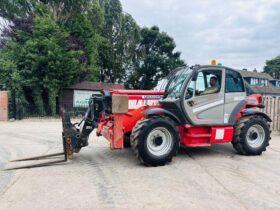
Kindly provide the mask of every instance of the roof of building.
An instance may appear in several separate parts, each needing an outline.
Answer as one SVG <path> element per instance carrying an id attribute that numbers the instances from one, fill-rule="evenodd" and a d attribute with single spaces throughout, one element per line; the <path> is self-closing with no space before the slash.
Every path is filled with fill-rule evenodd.
<path id="1" fill-rule="evenodd" d="M 273 79 L 270 75 L 266 73 L 262 73 L 253 71 L 243 70 L 238 70 L 243 77 L 248 77 L 259 78 L 264 79 L 273 80 Z"/>
<path id="2" fill-rule="evenodd" d="M 252 88 L 255 93 L 258 93 L 266 95 L 280 95 L 280 88 L 278 88 L 273 85 L 272 85 L 269 81 L 267 86 L 250 85 L 251 90 Z"/>
<path id="3" fill-rule="evenodd" d="M 280 95 L 280 88 L 275 87 L 271 82 L 268 82 L 267 86 L 250 85 L 248 82 L 248 84 L 250 87 L 254 92 L 266 95 Z M 273 80 L 273 79 L 270 75 L 266 73 L 262 73 L 254 71 L 241 70 L 237 70 L 244 78 L 248 77 L 255 78 L 271 80 Z M 246 80 L 245 82 L 247 83 Z"/>
<path id="4" fill-rule="evenodd" d="M 65 88 L 66 89 L 84 90 L 107 90 L 120 89 L 124 89 L 124 85 L 122 84 L 104 83 L 99 82 L 95 82 L 83 81 L 84 82 L 77 83 L 73 85 L 71 85 Z"/>

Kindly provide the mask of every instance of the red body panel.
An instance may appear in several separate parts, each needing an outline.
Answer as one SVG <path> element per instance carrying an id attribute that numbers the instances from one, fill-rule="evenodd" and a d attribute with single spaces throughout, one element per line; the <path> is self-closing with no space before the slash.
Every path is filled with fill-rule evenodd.
<path id="1" fill-rule="evenodd" d="M 182 127 L 184 126 L 179 126 L 180 135 L 181 139 L 180 139 L 182 144 L 186 146 L 193 147 L 210 146 L 211 131 L 211 127 L 192 127 L 188 126 Z"/>
<path id="2" fill-rule="evenodd" d="M 216 127 L 211 127 L 211 138 L 210 142 L 213 143 L 220 143 L 231 142 L 233 138 L 234 129 L 233 126 L 214 126 Z"/>
<path id="3" fill-rule="evenodd" d="M 151 108 L 160 107 L 159 102 L 159 100 L 164 93 L 163 91 L 156 91 L 136 90 L 115 90 L 111 93 L 114 94 L 129 94 L 128 102 L 129 104 L 128 109 L 129 107 L 128 113 L 124 114 L 123 118 L 124 126 L 124 133 L 130 133 L 137 122 L 144 117 L 144 111 L 147 109 Z"/>
<path id="4" fill-rule="evenodd" d="M 181 143 L 186 146 L 190 147 L 194 147 L 209 146 L 213 143 L 221 143 L 230 142 L 232 141 L 233 133 L 234 130 L 232 126 L 215 126 L 209 127 L 211 126 L 203 126 L 205 127 L 196 126 L 192 127 L 188 125 L 184 127 L 179 125 L 179 129 L 181 138 Z"/>
<path id="5" fill-rule="evenodd" d="M 113 114 L 107 119 L 102 117 L 99 123 L 97 130 L 97 135 L 103 135 L 108 141 L 109 139 L 111 149 L 119 149 L 123 148 L 123 136 L 130 133 L 137 122 L 144 117 L 144 111 L 149 108 L 160 107 L 159 100 L 164 93 L 163 91 L 155 91 L 135 90 L 137 91 L 131 90 L 114 90 L 111 94 L 124 94 L 129 96 L 128 99 L 129 106 L 128 107 L 129 111 L 125 114 Z"/>
<path id="6" fill-rule="evenodd" d="M 160 97 L 165 93 L 162 91 L 155 91 L 133 90 L 114 90 L 111 94 L 128 94 L 129 102 L 129 107 L 128 113 L 124 114 L 112 114 L 107 120 L 102 117 L 97 130 L 97 134 L 105 137 L 109 141 L 111 145 L 111 149 L 119 149 L 123 148 L 123 138 L 125 134 L 130 134 L 133 128 L 137 122 L 145 116 L 144 111 L 149 108 L 160 107 L 159 102 Z M 178 128 L 180 132 L 180 140 L 183 145 L 190 147 L 194 147 L 209 146 L 214 143 L 220 143 L 231 142 L 233 137 L 234 128 L 231 126 L 193 126 L 187 125 L 183 126 L 179 125 Z M 247 97 L 249 103 L 254 104 L 258 104 L 262 102 L 261 95 L 257 94 L 252 95 Z M 236 117 L 236 121 L 242 116 L 241 112 L 245 107 L 244 105 Z"/>
<path id="7" fill-rule="evenodd" d="M 246 97 L 247 101 L 247 105 L 255 105 L 262 104 L 262 95 L 260 94 L 253 94 L 251 95 L 250 95 Z M 242 114 L 241 111 L 245 109 L 246 109 L 246 105 L 242 107 L 236 118 L 236 122 L 241 116 L 242 118 Z M 253 109 L 261 110 L 262 109 L 255 107 L 250 108 Z"/>

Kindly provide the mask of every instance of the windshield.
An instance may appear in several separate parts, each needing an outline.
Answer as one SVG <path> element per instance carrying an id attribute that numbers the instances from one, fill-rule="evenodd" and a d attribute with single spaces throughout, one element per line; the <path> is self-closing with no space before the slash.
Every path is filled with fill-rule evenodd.
<path id="1" fill-rule="evenodd" d="M 187 77 L 192 73 L 192 70 L 187 67 L 178 71 L 171 77 L 168 85 L 165 91 L 165 98 L 169 97 L 170 98 L 178 98 L 180 95 L 182 86 Z"/>

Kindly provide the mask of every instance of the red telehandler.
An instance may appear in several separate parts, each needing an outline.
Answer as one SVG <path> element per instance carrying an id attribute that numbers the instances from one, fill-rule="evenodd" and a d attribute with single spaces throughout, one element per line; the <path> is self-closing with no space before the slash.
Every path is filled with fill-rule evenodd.
<path id="1" fill-rule="evenodd" d="M 126 90 L 114 90 L 110 92 L 105 92 L 101 95 L 93 95 L 90 101 L 88 109 L 79 125 L 71 123 L 69 114 L 62 110 L 64 152 L 52 155 L 64 155 L 64 159 L 58 162 L 65 161 L 72 158 L 73 153 L 78 153 L 81 148 L 88 145 L 88 138 L 91 132 L 96 129 L 97 136 L 103 136 L 109 141 L 111 149 L 121 149 L 131 145 L 135 155 L 143 164 L 150 166 L 161 166 L 172 161 L 180 146 L 191 147 L 207 147 L 214 144 L 231 142 L 235 150 L 241 155 L 261 155 L 269 144 L 270 136 L 270 125 L 271 119 L 260 110 L 264 108 L 261 95 L 257 94 L 246 95 L 246 87 L 243 79 L 239 72 L 224 66 L 211 65 L 201 66 L 197 65 L 192 67 L 183 66 L 171 72 L 167 79 L 167 84 L 164 91 Z M 16 161 L 40 159 L 50 156 L 49 155 L 23 159 Z M 17 168 L 27 168 L 47 165 L 44 163 Z"/>

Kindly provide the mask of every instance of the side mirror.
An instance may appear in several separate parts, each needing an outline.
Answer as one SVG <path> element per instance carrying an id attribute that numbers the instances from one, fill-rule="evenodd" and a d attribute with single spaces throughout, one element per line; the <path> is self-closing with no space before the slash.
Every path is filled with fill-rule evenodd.
<path id="1" fill-rule="evenodd" d="M 194 83 L 197 79 L 197 75 L 198 75 L 197 71 L 194 71 L 192 77 L 192 81 L 194 81 Z"/>

